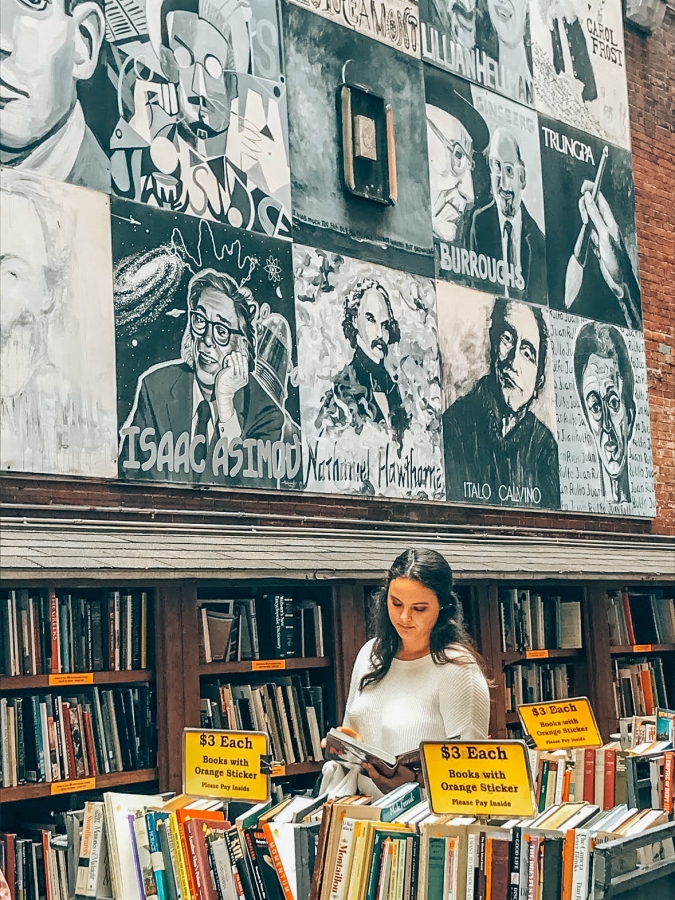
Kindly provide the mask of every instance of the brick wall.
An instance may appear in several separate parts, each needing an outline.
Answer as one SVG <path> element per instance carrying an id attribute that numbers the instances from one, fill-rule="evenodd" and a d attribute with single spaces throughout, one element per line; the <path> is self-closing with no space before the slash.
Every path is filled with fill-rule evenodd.
<path id="1" fill-rule="evenodd" d="M 650 401 L 651 422 L 658 514 L 653 527 L 655 532 L 675 535 L 675 11 L 669 8 L 661 28 L 648 38 L 626 30 L 626 57 L 631 123 L 640 269 Z"/>

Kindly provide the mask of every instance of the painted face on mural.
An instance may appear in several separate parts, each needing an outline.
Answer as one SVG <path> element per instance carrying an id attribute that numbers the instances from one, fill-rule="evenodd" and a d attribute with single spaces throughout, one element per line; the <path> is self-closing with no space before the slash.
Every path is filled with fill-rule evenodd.
<path id="1" fill-rule="evenodd" d="M 461 222 L 474 203 L 473 170 L 473 141 L 464 125 L 449 112 L 427 104 L 427 132 L 429 155 L 433 232 L 439 239 L 451 242 L 456 240 Z"/>
<path id="2" fill-rule="evenodd" d="M 632 429 L 632 420 L 626 409 L 623 395 L 624 385 L 616 360 L 593 354 L 589 358 L 583 374 L 582 391 L 585 414 L 595 442 L 601 464 L 611 477 L 617 477 L 625 467 L 628 456 L 628 447 Z"/>
<path id="3" fill-rule="evenodd" d="M 57 131 L 65 124 L 77 101 L 76 81 L 91 78 L 96 67 L 104 31 L 103 13 L 97 3 L 89 0 L 78 3 L 64 5 L 65 0 L 1 0 L 0 31 L 0 109 L 2 116 L 0 131 L 0 148 L 3 163 L 20 153 L 28 153 Z"/>
<path id="4" fill-rule="evenodd" d="M 390 321 L 390 313 L 384 296 L 375 288 L 370 288 L 362 297 L 355 323 L 357 331 L 356 341 L 367 356 L 376 362 L 382 362 L 387 354 L 390 337 L 389 331 Z"/>
<path id="5" fill-rule="evenodd" d="M 476 35 L 476 0 L 445 0 L 450 26 L 450 33 L 456 41 L 471 50 L 475 45 Z"/>
<path id="6" fill-rule="evenodd" d="M 515 47 L 523 40 L 526 26 L 527 8 L 527 0 L 487 0 L 489 16 L 500 42 L 509 47 Z"/>
<path id="7" fill-rule="evenodd" d="M 169 47 L 162 47 L 162 64 L 167 75 L 177 86 L 178 104 L 183 124 L 201 141 L 227 132 L 230 122 L 232 101 L 237 93 L 237 81 L 234 72 L 234 59 L 229 28 L 226 34 L 194 12 L 179 10 L 168 14 L 166 19 Z"/>
<path id="8" fill-rule="evenodd" d="M 29 325 L 52 304 L 48 284 L 49 263 L 46 242 L 40 217 L 32 200 L 19 194 L 2 192 L 1 202 L 4 206 L 0 236 L 0 295 L 2 299 L 0 306 L 0 329 L 3 341 L 7 338 L 14 327 Z"/>
<path id="9" fill-rule="evenodd" d="M 519 210 L 522 199 L 522 193 L 526 184 L 526 176 L 525 169 L 515 137 L 508 131 L 498 127 L 493 133 L 490 141 L 488 158 L 489 162 L 492 194 L 500 210 L 505 217 L 512 218 L 516 216 Z"/>
<path id="10" fill-rule="evenodd" d="M 200 383 L 206 386 L 213 385 L 228 356 L 242 349 L 242 334 L 241 324 L 232 297 L 214 288 L 205 288 L 190 313 L 190 326 L 192 342 L 192 351 L 197 377 Z"/>
<path id="11" fill-rule="evenodd" d="M 514 302 L 507 305 L 503 319 L 503 325 L 497 339 L 497 347 L 493 348 L 495 371 L 498 384 L 506 406 L 515 414 L 530 405 L 534 398 L 537 384 L 541 338 L 537 321 L 533 312 L 527 304 Z"/>

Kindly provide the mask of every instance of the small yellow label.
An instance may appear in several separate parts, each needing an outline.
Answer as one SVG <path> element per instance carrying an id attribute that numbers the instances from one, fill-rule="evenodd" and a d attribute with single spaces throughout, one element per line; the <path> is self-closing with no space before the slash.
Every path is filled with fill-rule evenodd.
<path id="1" fill-rule="evenodd" d="M 534 813 L 533 794 L 526 746 L 522 741 L 502 741 L 450 742 L 423 742 L 420 746 L 431 810 L 438 815 L 529 817 Z"/>
<path id="2" fill-rule="evenodd" d="M 96 779 L 92 777 L 77 780 L 52 782 L 50 791 L 51 795 L 59 795 L 88 790 L 94 790 L 96 786 Z"/>
<path id="3" fill-rule="evenodd" d="M 87 685 L 95 683 L 93 673 L 60 673 L 49 675 L 49 686 L 68 686 Z"/>
<path id="4" fill-rule="evenodd" d="M 183 792 L 189 796 L 220 798 L 255 803 L 267 801 L 270 796 L 270 776 L 261 772 L 263 757 L 269 756 L 269 739 L 267 734 L 258 732 L 183 729 Z"/>
<path id="5" fill-rule="evenodd" d="M 252 661 L 252 671 L 263 671 L 282 670 L 286 669 L 286 659 L 281 659 L 279 660 L 256 660 Z"/>
<path id="6" fill-rule="evenodd" d="M 557 701 L 522 705 L 517 709 L 524 729 L 532 739 L 537 750 L 550 750 L 598 747 L 603 743 L 589 701 L 585 696 Z"/>
<path id="7" fill-rule="evenodd" d="M 652 652 L 653 648 L 653 644 L 637 644 L 632 647 L 633 652 L 639 652 L 637 653 L 646 652 Z"/>
<path id="8" fill-rule="evenodd" d="M 272 772 L 271 770 L 272 777 L 280 777 L 285 776 L 286 772 L 286 766 L 278 764 L 272 766 Z"/>
<path id="9" fill-rule="evenodd" d="M 550 654 L 548 650 L 528 650 L 525 655 L 527 659 L 546 659 L 550 657 Z"/>

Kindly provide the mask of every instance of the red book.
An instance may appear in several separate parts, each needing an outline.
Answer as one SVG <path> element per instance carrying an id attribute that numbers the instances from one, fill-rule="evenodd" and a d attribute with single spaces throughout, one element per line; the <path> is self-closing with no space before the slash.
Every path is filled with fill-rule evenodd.
<path id="1" fill-rule="evenodd" d="M 16 852 L 15 848 L 16 834 L 10 833 L 5 833 L 2 835 L 5 846 L 5 868 L 4 872 L 9 889 L 11 900 L 16 900 L 15 882 L 16 876 Z"/>
<path id="2" fill-rule="evenodd" d="M 616 762 L 616 747 L 608 747 L 605 751 L 605 769 L 604 780 L 603 803 L 603 810 L 612 809 L 615 805 L 615 784 Z"/>
<path id="3" fill-rule="evenodd" d="M 219 900 L 211 877 L 206 840 L 206 835 L 211 832 L 224 832 L 228 826 L 224 821 L 217 824 L 210 820 L 197 817 L 186 819 L 184 826 L 188 849 L 187 865 L 191 868 L 195 878 L 196 896 L 199 900 Z"/>
<path id="4" fill-rule="evenodd" d="M 664 810 L 669 813 L 672 813 L 674 809 L 673 794 L 673 784 L 675 776 L 675 751 L 665 751 L 664 756 L 663 783 L 663 797 L 662 801 Z"/>
<path id="5" fill-rule="evenodd" d="M 54 590 L 50 590 L 49 597 L 50 630 L 51 632 L 51 670 L 50 674 L 56 674 L 61 672 L 60 648 L 59 637 L 58 601 Z"/>
<path id="6" fill-rule="evenodd" d="M 622 601 L 629 643 L 630 644 L 635 644 L 636 642 L 632 618 L 628 593 L 622 593 Z"/>
<path id="7" fill-rule="evenodd" d="M 645 715 L 654 715 L 655 711 L 655 707 L 652 686 L 651 673 L 648 666 L 640 669 L 639 675 L 645 701 Z"/>
<path id="8" fill-rule="evenodd" d="M 91 776 L 99 774 L 96 757 L 94 739 L 90 712 L 83 709 L 83 719 L 85 746 L 89 767 L 89 772 Z"/>
<path id="9" fill-rule="evenodd" d="M 44 830 L 41 833 L 45 875 L 46 895 L 47 900 L 58 900 L 58 898 L 52 896 L 49 873 L 52 860 L 50 856 L 50 846 L 51 832 Z"/>
<path id="10" fill-rule="evenodd" d="M 595 790 L 595 749 L 587 747 L 584 751 L 584 770 L 583 793 L 583 800 L 594 804 Z"/>
<path id="11" fill-rule="evenodd" d="M 179 834 L 186 864 L 186 870 L 190 893 L 190 897 L 200 900 L 200 896 L 197 892 L 197 885 L 195 872 L 191 862 L 192 858 L 190 853 L 185 826 L 190 819 L 198 818 L 203 822 L 210 822 L 223 828 L 224 820 L 224 815 L 222 811 L 192 810 L 180 808 L 175 811 Z M 207 873 L 209 872 L 207 855 Z"/>

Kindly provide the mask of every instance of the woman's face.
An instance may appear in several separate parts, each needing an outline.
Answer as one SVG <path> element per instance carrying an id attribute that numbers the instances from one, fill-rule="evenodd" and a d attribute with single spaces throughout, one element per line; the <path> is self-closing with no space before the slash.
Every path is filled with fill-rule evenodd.
<path id="1" fill-rule="evenodd" d="M 438 598 L 435 593 L 415 580 L 400 577 L 395 579 L 390 583 L 387 602 L 389 617 L 405 648 L 412 650 L 428 648 L 431 632 L 437 621 L 440 609 Z"/>

